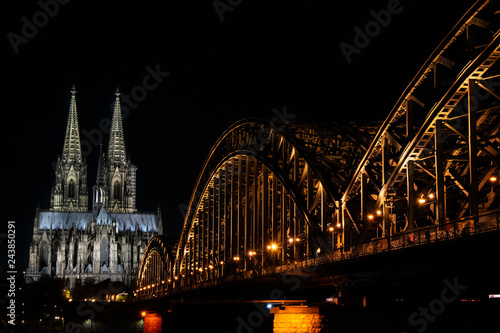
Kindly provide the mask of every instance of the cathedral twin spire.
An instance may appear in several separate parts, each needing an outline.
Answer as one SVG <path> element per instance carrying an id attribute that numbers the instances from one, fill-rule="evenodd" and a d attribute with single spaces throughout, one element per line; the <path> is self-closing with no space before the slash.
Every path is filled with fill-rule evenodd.
<path id="1" fill-rule="evenodd" d="M 110 204 L 110 211 L 123 212 L 130 212 L 135 211 L 135 175 L 136 167 L 127 163 L 122 122 L 119 91 L 117 88 L 108 147 L 107 161 L 102 152 L 102 146 L 99 158 L 98 166 L 97 183 L 94 188 L 93 208 L 99 208 Z M 71 91 L 71 99 L 62 155 L 56 166 L 56 181 L 51 194 L 51 209 L 58 211 L 62 210 L 69 211 L 88 211 L 87 166 L 82 157 L 76 102 L 76 91 L 74 85 Z"/>
<path id="2" fill-rule="evenodd" d="M 70 93 L 72 94 L 66 131 L 63 149 L 62 159 L 63 163 L 82 163 L 82 156 L 78 120 L 76 101 L 76 90 L 74 85 Z M 120 93 L 118 87 L 114 95 L 116 96 L 114 105 L 108 150 L 108 159 L 111 164 L 118 165 L 126 165 L 126 157 L 122 119 L 120 101 Z"/>

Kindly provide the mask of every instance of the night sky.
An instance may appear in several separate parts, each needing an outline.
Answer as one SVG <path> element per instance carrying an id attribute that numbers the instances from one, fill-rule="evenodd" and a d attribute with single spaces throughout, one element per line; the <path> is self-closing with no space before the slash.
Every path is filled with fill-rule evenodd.
<path id="1" fill-rule="evenodd" d="M 300 121 L 363 121 L 384 120 L 399 96 L 430 54 L 473 2 L 452 0 L 435 1 L 423 0 L 379 1 L 271 1 L 230 0 L 210 1 L 73 1 L 49 7 L 51 15 L 40 14 L 42 7 L 35 1 L 10 1 L 3 4 L 1 14 L 2 36 L 2 162 L 1 220 L 3 233 L 8 220 L 16 220 L 17 263 L 26 268 L 35 210 L 38 202 L 43 209 L 49 208 L 51 187 L 54 180 L 53 163 L 62 151 L 72 85 L 75 84 L 81 139 L 86 141 L 89 196 L 96 177 L 99 135 L 103 135 L 106 149 L 109 136 L 100 129 L 100 124 L 111 118 L 116 86 L 126 95 L 134 94 L 141 101 L 131 103 L 124 121 L 125 145 L 132 162 L 137 166 L 137 206 L 140 211 L 155 211 L 160 204 L 166 232 L 180 233 L 183 218 L 177 206 L 188 203 L 198 174 L 211 147 L 225 129 L 238 120 L 249 117 L 272 118 L 272 108 L 285 108 Z M 392 5 L 395 11 L 362 47 L 347 61 L 339 46 L 341 41 L 354 46 L 355 26 L 362 30 L 375 19 L 371 11 L 379 13 Z M 160 73 L 157 82 L 150 78 L 146 83 L 151 90 L 144 90 L 144 79 L 151 71 Z M 35 31 L 24 26 L 35 20 L 38 24 Z"/>

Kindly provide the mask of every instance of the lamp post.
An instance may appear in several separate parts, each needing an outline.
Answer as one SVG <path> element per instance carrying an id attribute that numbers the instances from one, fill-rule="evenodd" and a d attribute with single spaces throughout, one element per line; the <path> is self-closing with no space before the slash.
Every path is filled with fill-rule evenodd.
<path id="1" fill-rule="evenodd" d="M 335 249 L 334 244 L 334 232 L 335 230 L 333 226 L 330 226 L 329 229 L 328 229 L 331 234 L 331 243 L 332 253 Z"/>
<path id="2" fill-rule="evenodd" d="M 268 244 L 267 249 L 271 251 L 271 255 L 273 259 L 273 266 L 276 266 L 276 256 L 278 247 L 276 243 L 273 243 L 269 245 Z"/>
<path id="3" fill-rule="evenodd" d="M 256 252 L 252 250 L 251 249 L 248 253 L 248 258 L 250 269 L 253 269 L 254 267 L 254 263 Z"/>

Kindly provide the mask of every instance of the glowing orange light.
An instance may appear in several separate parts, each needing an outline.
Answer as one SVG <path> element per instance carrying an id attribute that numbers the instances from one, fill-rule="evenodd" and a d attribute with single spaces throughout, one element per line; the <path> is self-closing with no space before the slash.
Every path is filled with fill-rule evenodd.
<path id="1" fill-rule="evenodd" d="M 421 198 L 419 198 L 418 201 L 420 204 L 424 204 L 426 201 L 423 197 Z"/>
<path id="2" fill-rule="evenodd" d="M 338 222 L 336 225 L 337 228 L 340 228 L 341 226 L 340 222 L 339 224 Z"/>
<path id="3" fill-rule="evenodd" d="M 381 210 L 377 210 L 376 213 L 378 216 L 382 215 L 382 211 Z"/>
<path id="4" fill-rule="evenodd" d="M 372 214 L 370 214 L 367 216 L 369 220 L 372 220 L 374 217 L 374 215 Z"/>
<path id="5" fill-rule="evenodd" d="M 329 227 L 329 231 L 332 232 L 334 231 L 334 227 Z"/>
<path id="6" fill-rule="evenodd" d="M 492 178 L 491 176 L 489 180 L 492 182 L 493 182 L 497 181 L 497 177 L 496 176 L 492 176 Z"/>
<path id="7" fill-rule="evenodd" d="M 432 193 L 427 196 L 431 199 L 434 199 L 434 194 Z"/>
<path id="8" fill-rule="evenodd" d="M 144 311 L 142 311 L 141 314 L 142 317 L 146 316 L 146 312 Z"/>

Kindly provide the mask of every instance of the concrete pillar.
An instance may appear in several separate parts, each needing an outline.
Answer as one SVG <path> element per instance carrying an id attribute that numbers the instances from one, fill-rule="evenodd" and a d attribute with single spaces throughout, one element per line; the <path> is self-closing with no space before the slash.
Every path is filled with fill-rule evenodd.
<path id="1" fill-rule="evenodd" d="M 161 333 L 162 331 L 163 320 L 161 315 L 157 313 L 146 313 L 144 316 L 144 320 L 143 333 Z"/>
<path id="2" fill-rule="evenodd" d="M 288 306 L 284 307 L 273 307 L 270 312 L 274 314 L 273 333 L 296 333 L 303 332 L 318 333 L 325 327 L 324 320 L 324 315 L 320 314 L 320 308 L 317 306 L 312 307 L 306 306 Z"/>

